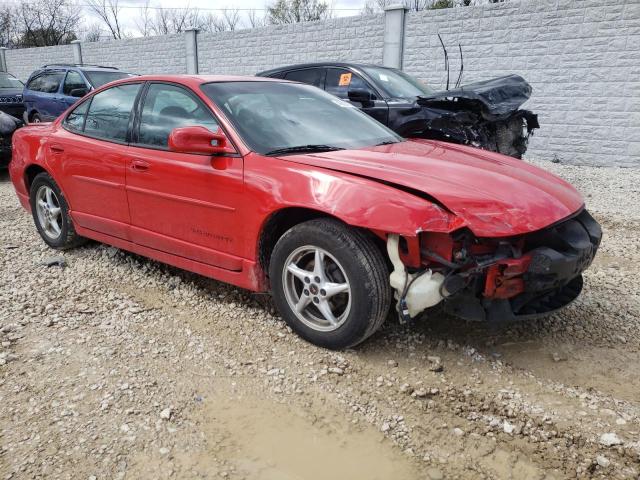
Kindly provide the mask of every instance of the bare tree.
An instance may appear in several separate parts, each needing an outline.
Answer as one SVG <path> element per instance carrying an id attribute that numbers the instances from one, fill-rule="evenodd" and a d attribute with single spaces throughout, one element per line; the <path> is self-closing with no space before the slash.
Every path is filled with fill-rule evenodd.
<path id="1" fill-rule="evenodd" d="M 36 0 L 30 3 L 22 3 L 14 13 L 15 27 L 19 31 L 16 46 L 27 47 L 56 45 L 69 43 L 77 38 L 76 33 L 80 24 L 80 12 L 78 6 L 68 0 Z"/>
<path id="2" fill-rule="evenodd" d="M 18 35 L 18 31 L 16 23 L 17 21 L 16 11 L 10 6 L 5 4 L 0 7 L 0 46 L 9 48 L 15 45 Z"/>
<path id="3" fill-rule="evenodd" d="M 430 9 L 436 9 L 449 8 L 487 3 L 494 3 L 508 0 L 403 0 L 399 2 L 396 0 L 367 0 L 361 12 L 363 15 L 382 12 L 388 5 L 402 3 L 409 11 L 420 11 Z"/>
<path id="4" fill-rule="evenodd" d="M 250 28 L 256 28 L 265 26 L 267 22 L 265 15 L 260 16 L 255 8 L 254 10 L 249 10 L 246 15 L 247 23 Z"/>
<path id="5" fill-rule="evenodd" d="M 153 18 L 151 15 L 150 0 L 146 0 L 144 6 L 140 9 L 138 18 L 134 20 L 134 22 L 141 36 L 146 37 L 150 36 L 152 34 Z"/>
<path id="6" fill-rule="evenodd" d="M 81 38 L 86 42 L 99 42 L 103 35 L 103 30 L 99 23 L 93 22 L 84 28 L 81 34 Z"/>
<path id="7" fill-rule="evenodd" d="M 236 30 L 240 20 L 239 11 L 236 9 L 232 9 L 224 8 L 222 12 L 222 19 L 225 26 L 225 30 L 232 31 Z"/>
<path id="8" fill-rule="evenodd" d="M 101 21 L 105 24 L 111 35 L 115 39 L 120 39 L 125 37 L 125 33 L 122 28 L 120 16 L 122 8 L 118 0 L 86 0 L 89 10 L 101 19 Z"/>
<path id="9" fill-rule="evenodd" d="M 332 13 L 329 8 L 329 4 L 320 0 L 277 0 L 267 8 L 268 21 L 272 24 L 286 24 L 310 21 L 315 21 L 330 18 Z"/>

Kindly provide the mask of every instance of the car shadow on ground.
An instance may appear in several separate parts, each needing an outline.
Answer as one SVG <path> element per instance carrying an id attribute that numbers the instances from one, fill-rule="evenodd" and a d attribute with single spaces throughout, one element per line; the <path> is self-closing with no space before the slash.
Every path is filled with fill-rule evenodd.
<path id="1" fill-rule="evenodd" d="M 7 183 L 11 181 L 10 178 L 9 173 L 7 169 L 0 169 L 0 183 Z"/>

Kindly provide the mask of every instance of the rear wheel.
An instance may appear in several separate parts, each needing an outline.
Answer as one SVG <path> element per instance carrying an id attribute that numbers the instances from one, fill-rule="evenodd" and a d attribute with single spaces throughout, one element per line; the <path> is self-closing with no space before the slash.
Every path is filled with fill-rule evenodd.
<path id="1" fill-rule="evenodd" d="M 32 213 L 36 227 L 41 237 L 50 247 L 62 250 L 71 248 L 84 243 L 85 239 L 76 234 L 69 212 L 69 208 L 65 198 L 57 184 L 49 174 L 42 172 L 35 177 L 30 188 L 30 201 Z"/>
<path id="2" fill-rule="evenodd" d="M 341 349 L 355 345 L 365 340 L 380 327 L 387 315 L 391 300 L 391 291 L 388 279 L 389 273 L 381 252 L 367 236 L 332 219 L 317 219 L 295 226 L 285 233 L 276 244 L 270 262 L 269 272 L 274 300 L 283 318 L 296 333 L 312 343 L 329 349 Z"/>

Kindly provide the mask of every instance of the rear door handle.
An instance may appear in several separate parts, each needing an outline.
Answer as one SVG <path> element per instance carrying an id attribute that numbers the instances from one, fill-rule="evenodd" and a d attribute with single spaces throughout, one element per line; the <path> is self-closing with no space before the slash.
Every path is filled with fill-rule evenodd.
<path id="1" fill-rule="evenodd" d="M 147 162 L 140 160 L 134 160 L 133 159 L 131 168 L 136 171 L 146 171 L 149 169 L 149 165 Z"/>
<path id="2" fill-rule="evenodd" d="M 61 146 L 57 144 L 54 144 L 50 145 L 50 150 L 53 152 L 58 153 L 62 153 L 64 152 L 64 148 Z"/>

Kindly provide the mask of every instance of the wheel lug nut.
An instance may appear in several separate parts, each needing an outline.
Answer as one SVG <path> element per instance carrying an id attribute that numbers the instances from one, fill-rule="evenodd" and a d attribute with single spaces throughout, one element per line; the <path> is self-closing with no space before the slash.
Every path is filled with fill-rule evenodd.
<path id="1" fill-rule="evenodd" d="M 321 288 L 320 293 L 322 296 L 326 296 L 326 292 L 323 288 L 322 290 Z"/>
<path id="2" fill-rule="evenodd" d="M 318 297 L 314 297 L 313 300 L 313 302 L 317 304 L 319 303 L 319 299 Z"/>
<path id="3" fill-rule="evenodd" d="M 309 290 L 305 289 L 303 291 L 304 295 L 309 296 Z"/>
<path id="4" fill-rule="evenodd" d="M 320 281 L 321 281 L 319 277 L 316 276 L 314 279 L 314 280 L 316 283 L 320 283 Z"/>
<path id="5" fill-rule="evenodd" d="M 310 283 L 310 279 L 309 277 L 305 277 L 304 280 L 304 282 L 308 284 Z"/>

